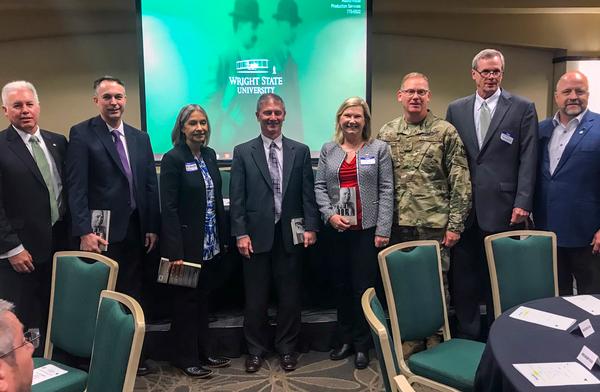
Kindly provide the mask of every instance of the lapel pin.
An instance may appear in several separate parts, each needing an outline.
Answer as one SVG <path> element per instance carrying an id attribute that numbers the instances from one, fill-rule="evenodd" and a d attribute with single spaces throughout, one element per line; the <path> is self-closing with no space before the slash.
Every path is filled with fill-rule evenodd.
<path id="1" fill-rule="evenodd" d="M 583 134 L 584 132 L 584 130 L 580 130 L 579 133 L 579 134 Z"/>
<path id="2" fill-rule="evenodd" d="M 56 144 L 54 143 L 52 143 L 52 146 L 56 147 Z"/>

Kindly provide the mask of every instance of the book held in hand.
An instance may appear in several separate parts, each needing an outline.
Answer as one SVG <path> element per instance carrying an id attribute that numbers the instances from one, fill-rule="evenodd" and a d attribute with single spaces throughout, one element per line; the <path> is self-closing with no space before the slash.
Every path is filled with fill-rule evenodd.
<path id="1" fill-rule="evenodd" d="M 305 230 L 304 223 L 304 218 L 299 217 L 301 218 L 295 218 L 291 219 L 291 226 L 293 242 L 294 245 L 301 244 L 305 243 L 304 242 L 304 234 Z"/>
<path id="2" fill-rule="evenodd" d="M 167 284 L 173 285 L 193 288 L 197 287 L 201 266 L 200 264 L 185 262 L 181 265 L 177 266 L 173 265 L 167 258 L 161 258 L 158 271 L 157 282 Z"/>
<path id="3" fill-rule="evenodd" d="M 339 201 L 335 207 L 338 215 L 342 216 L 347 220 L 350 225 L 357 225 L 356 196 L 356 187 L 341 187 L 339 192 Z"/>
<path id="4" fill-rule="evenodd" d="M 111 210 L 91 210 L 91 217 L 92 229 L 93 233 L 108 241 L 110 221 Z M 100 245 L 99 247 L 101 251 L 106 252 L 109 245 Z"/>

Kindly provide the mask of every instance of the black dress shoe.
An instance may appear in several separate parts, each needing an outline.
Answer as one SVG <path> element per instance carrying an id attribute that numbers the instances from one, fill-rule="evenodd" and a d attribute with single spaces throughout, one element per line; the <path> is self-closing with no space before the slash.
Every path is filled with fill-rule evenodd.
<path id="1" fill-rule="evenodd" d="M 365 369 L 369 364 L 369 357 L 367 352 L 365 352 L 357 351 L 355 357 L 355 361 L 354 361 L 356 370 L 357 369 Z"/>
<path id="2" fill-rule="evenodd" d="M 198 378 L 200 379 L 209 377 L 213 373 L 212 370 L 204 368 L 205 367 L 199 366 L 193 366 L 189 367 L 185 367 L 179 368 L 184 374 L 190 377 L 194 378 Z"/>
<path id="3" fill-rule="evenodd" d="M 149 364 L 147 360 L 145 360 L 141 362 L 140 363 L 137 370 L 137 376 L 145 376 L 151 374 L 155 372 L 155 368 L 154 368 Z"/>
<path id="4" fill-rule="evenodd" d="M 292 354 L 284 354 L 280 356 L 280 366 L 283 370 L 288 371 L 292 371 L 296 369 L 298 360 L 297 359 L 296 355 Z"/>
<path id="5" fill-rule="evenodd" d="M 344 359 L 348 357 L 354 353 L 354 350 L 351 344 L 343 344 L 340 348 L 333 350 L 330 354 L 330 359 L 335 361 Z"/>
<path id="6" fill-rule="evenodd" d="M 206 360 L 202 361 L 202 365 L 211 368 L 220 368 L 227 367 L 230 365 L 231 361 L 230 359 L 224 357 L 214 356 L 209 356 Z"/>
<path id="7" fill-rule="evenodd" d="M 246 359 L 245 364 L 246 372 L 251 373 L 257 372 L 260 368 L 262 364 L 262 360 L 260 356 L 250 354 Z"/>

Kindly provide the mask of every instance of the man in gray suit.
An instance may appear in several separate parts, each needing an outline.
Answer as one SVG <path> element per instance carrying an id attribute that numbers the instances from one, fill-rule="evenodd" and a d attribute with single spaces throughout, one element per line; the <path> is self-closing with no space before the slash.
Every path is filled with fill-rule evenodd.
<path id="1" fill-rule="evenodd" d="M 504 58 L 501 52 L 493 49 L 484 49 L 473 58 L 471 74 L 476 86 L 476 93 L 452 102 L 448 108 L 446 119 L 456 127 L 466 148 L 473 189 L 473 208 L 467 220 L 462 237 L 454 249 L 451 267 L 451 288 L 458 324 L 459 336 L 475 339 L 484 337 L 485 331 L 480 322 L 479 303 L 484 298 L 487 306 L 488 323 L 494 320 L 488 270 L 483 247 L 483 239 L 490 234 L 524 227 L 532 207 L 536 176 L 538 123 L 535 106 L 531 101 L 511 94 L 500 88 L 504 71 Z"/>
<path id="2" fill-rule="evenodd" d="M 275 338 L 275 348 L 280 355 L 281 368 L 287 371 L 294 370 L 298 364 L 295 351 L 300 329 L 301 244 L 294 246 L 291 219 L 303 217 L 305 229 L 302 246 L 307 247 L 315 243 L 319 222 L 319 217 L 314 196 L 314 181 L 309 150 L 307 146 L 282 136 L 282 126 L 286 116 L 284 101 L 277 94 L 265 94 L 260 96 L 257 103 L 256 116 L 261 128 L 261 136 L 235 147 L 231 171 L 230 192 L 230 207 L 232 235 L 236 237 L 238 251 L 246 259 L 243 266 L 246 299 L 244 328 L 249 354 L 245 364 L 247 372 L 255 372 L 260 369 L 263 357 L 269 350 L 267 316 L 270 282 L 272 278 L 278 297 L 277 327 Z"/>

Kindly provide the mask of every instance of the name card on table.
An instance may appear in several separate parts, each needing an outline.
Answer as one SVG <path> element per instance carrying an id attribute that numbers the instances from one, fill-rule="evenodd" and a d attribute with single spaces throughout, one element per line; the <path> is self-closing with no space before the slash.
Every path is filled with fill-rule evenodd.
<path id="1" fill-rule="evenodd" d="M 574 334 L 580 334 L 585 338 L 586 338 L 594 333 L 595 331 L 589 319 L 587 319 L 575 325 L 571 328 L 570 328 L 568 332 Z"/>
<path id="2" fill-rule="evenodd" d="M 595 364 L 599 364 L 600 366 L 600 362 L 598 358 L 598 355 L 596 354 L 586 346 L 584 345 L 582 349 L 577 358 L 587 369 L 591 370 L 594 366 Z"/>
<path id="3" fill-rule="evenodd" d="M 600 381 L 596 377 L 577 362 L 557 362 L 555 363 L 537 363 L 513 364 L 513 367 L 516 369 L 536 387 L 581 385 L 600 384 Z"/>
<path id="4" fill-rule="evenodd" d="M 600 299 L 597 298 L 591 295 L 577 295 L 579 296 L 562 297 L 567 301 L 593 315 L 600 315 Z"/>
<path id="5" fill-rule="evenodd" d="M 519 306 L 510 316 L 512 318 L 536 324 L 565 331 L 575 324 L 577 320 L 570 318 L 547 312 L 523 306 Z"/>

